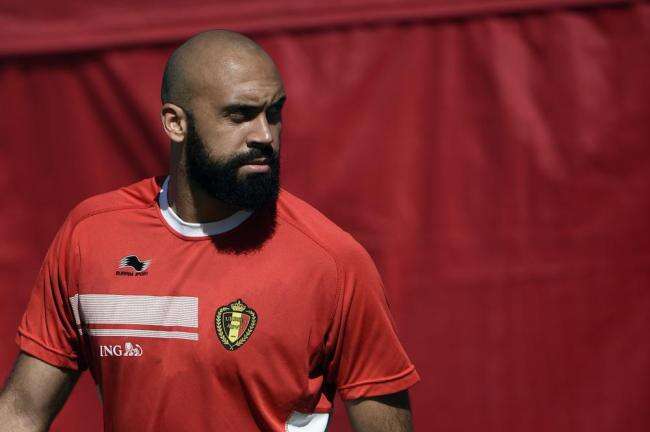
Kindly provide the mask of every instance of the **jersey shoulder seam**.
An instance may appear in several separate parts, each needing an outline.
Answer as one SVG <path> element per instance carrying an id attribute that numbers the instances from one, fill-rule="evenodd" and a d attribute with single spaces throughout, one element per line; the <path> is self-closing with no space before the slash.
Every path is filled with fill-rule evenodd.
<path id="1" fill-rule="evenodd" d="M 332 313 L 330 315 L 330 322 L 334 322 L 337 306 L 342 297 L 341 270 L 341 265 L 333 252 L 326 246 L 299 227 L 290 219 L 278 213 L 278 217 L 284 221 L 289 225 L 309 239 L 326 253 L 334 263 L 336 270 L 336 293 L 334 305 Z"/>
<path id="2" fill-rule="evenodd" d="M 335 257 L 335 254 L 328 247 L 301 228 L 290 219 L 285 216 L 281 214 L 278 214 L 278 217 L 287 223 L 297 231 L 302 234 L 314 243 L 324 251 L 335 263 L 338 268 L 338 261 Z"/>
<path id="3" fill-rule="evenodd" d="M 98 209 L 84 214 L 72 223 L 70 230 L 70 241 L 72 242 L 72 246 L 76 248 L 79 262 L 77 271 L 79 276 L 82 272 L 83 264 L 82 253 L 80 243 L 78 240 L 76 242 L 72 240 L 74 237 L 77 229 L 81 223 L 91 218 L 91 217 L 106 213 L 117 211 L 130 210 L 147 209 L 153 206 L 153 202 L 142 205 L 132 205 Z M 68 288 L 66 288 L 66 295 L 70 297 Z M 71 309 L 69 312 L 72 313 Z"/>
<path id="4" fill-rule="evenodd" d="M 144 205 L 137 206 L 137 205 L 122 206 L 118 207 L 106 208 L 95 210 L 84 214 L 74 221 L 71 227 L 71 231 L 74 232 L 77 226 L 82 222 L 92 217 L 105 213 L 126 210 L 131 210 L 146 209 L 152 207 L 154 203 L 152 202 Z"/>

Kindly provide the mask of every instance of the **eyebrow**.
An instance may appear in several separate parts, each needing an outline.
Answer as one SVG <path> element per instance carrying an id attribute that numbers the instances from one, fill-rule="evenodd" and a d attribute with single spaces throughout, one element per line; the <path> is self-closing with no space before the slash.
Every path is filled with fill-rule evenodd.
<path id="1" fill-rule="evenodd" d="M 284 95 L 281 97 L 275 102 L 269 105 L 272 106 L 281 106 L 285 103 L 287 98 L 286 95 Z"/>
<path id="2" fill-rule="evenodd" d="M 223 111 L 228 114 L 232 113 L 241 112 L 247 112 L 262 111 L 263 105 L 252 104 L 242 103 L 233 103 L 224 107 Z M 279 99 L 268 106 L 273 107 L 281 106 L 285 103 L 286 99 L 286 95 L 284 95 Z"/>
<path id="3" fill-rule="evenodd" d="M 235 104 L 231 104 L 224 107 L 222 111 L 226 114 L 229 114 L 245 112 L 252 112 L 261 111 L 262 107 L 261 105 L 252 105 L 236 103 Z"/>

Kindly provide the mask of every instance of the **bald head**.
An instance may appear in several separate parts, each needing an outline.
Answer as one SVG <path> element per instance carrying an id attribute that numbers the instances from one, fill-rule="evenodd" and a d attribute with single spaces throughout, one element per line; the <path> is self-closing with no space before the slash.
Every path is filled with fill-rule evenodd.
<path id="1" fill-rule="evenodd" d="M 161 93 L 162 102 L 161 113 L 162 125 L 171 142 L 171 165 L 172 179 L 179 179 L 175 184 L 186 188 L 185 198 L 199 206 L 212 206 L 214 199 L 228 207 L 228 211 L 236 209 L 255 209 L 277 198 L 279 191 L 279 158 L 282 111 L 286 97 L 282 80 L 271 58 L 253 41 L 237 33 L 219 30 L 205 32 L 193 37 L 173 52 L 166 66 Z"/>
<path id="2" fill-rule="evenodd" d="M 191 38 L 174 51 L 167 62 L 163 77 L 161 89 L 161 97 L 162 103 L 172 103 L 187 109 L 192 98 L 207 87 L 227 86 L 231 79 L 244 73 L 249 74 L 275 75 L 279 80 L 279 74 L 270 56 L 255 42 L 239 33 L 223 30 L 211 30 L 199 34 Z"/>

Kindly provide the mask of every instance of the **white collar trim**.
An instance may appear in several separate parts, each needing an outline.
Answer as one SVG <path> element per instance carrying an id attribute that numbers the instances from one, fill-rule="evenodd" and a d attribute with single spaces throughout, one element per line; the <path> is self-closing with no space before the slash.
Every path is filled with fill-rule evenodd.
<path id="1" fill-rule="evenodd" d="M 173 210 L 169 205 L 168 198 L 168 190 L 169 176 L 166 177 L 159 195 L 159 205 L 161 213 L 164 219 L 171 228 L 178 233 L 184 236 L 191 237 L 200 237 L 211 236 L 221 234 L 231 230 L 240 225 L 252 215 L 251 211 L 241 210 L 224 219 L 212 222 L 204 223 L 197 223 L 187 222 L 181 219 Z"/>

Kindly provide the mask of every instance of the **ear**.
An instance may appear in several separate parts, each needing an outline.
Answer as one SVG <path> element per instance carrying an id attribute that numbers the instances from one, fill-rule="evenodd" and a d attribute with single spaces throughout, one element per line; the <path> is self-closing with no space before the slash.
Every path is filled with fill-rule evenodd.
<path id="1" fill-rule="evenodd" d="M 173 142 L 180 143 L 184 140 L 187 134 L 188 123 L 187 122 L 187 116 L 182 108 L 172 103 L 165 103 L 161 109 L 161 119 L 164 131 Z"/>

